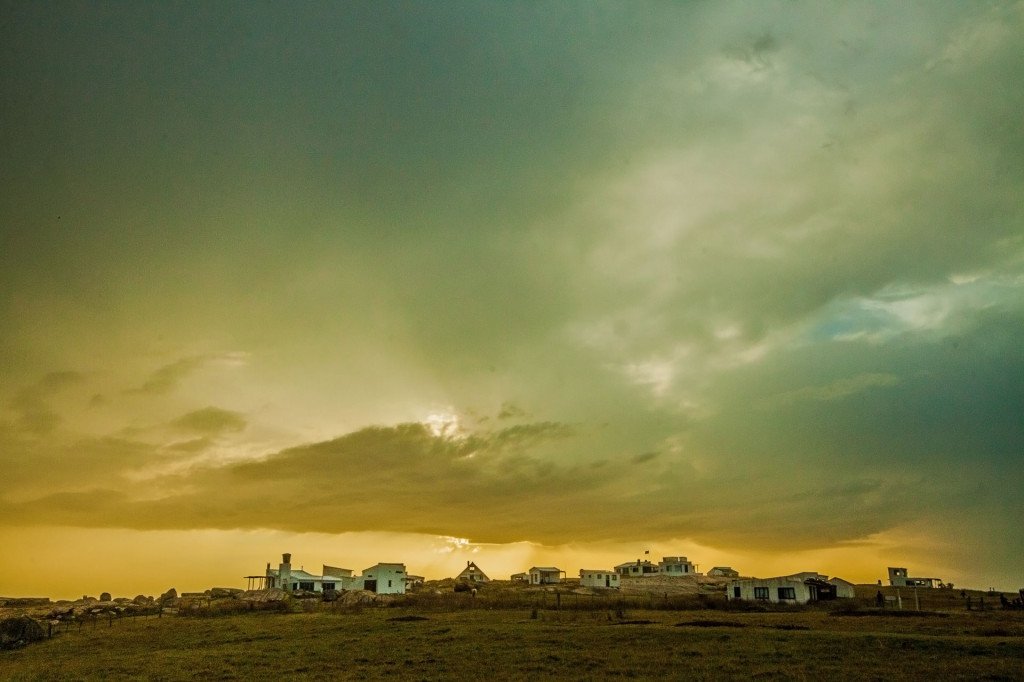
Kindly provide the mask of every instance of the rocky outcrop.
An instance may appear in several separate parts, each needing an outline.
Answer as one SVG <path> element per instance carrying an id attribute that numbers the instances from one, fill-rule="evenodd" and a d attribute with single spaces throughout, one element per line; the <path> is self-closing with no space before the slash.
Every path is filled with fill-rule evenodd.
<path id="1" fill-rule="evenodd" d="M 175 588 L 172 587 L 160 596 L 156 601 L 161 604 L 165 604 L 174 600 L 178 598 L 178 594 Z"/>
<path id="2" fill-rule="evenodd" d="M 270 589 L 248 591 L 243 593 L 241 597 L 244 601 L 248 601 L 260 603 L 265 602 L 287 601 L 290 597 L 289 594 L 283 590 L 276 588 L 268 588 Z"/>
<path id="3" fill-rule="evenodd" d="M 8 649 L 17 648 L 46 637 L 46 632 L 41 624 L 31 617 L 23 615 L 0 620 L 0 649 Z"/>

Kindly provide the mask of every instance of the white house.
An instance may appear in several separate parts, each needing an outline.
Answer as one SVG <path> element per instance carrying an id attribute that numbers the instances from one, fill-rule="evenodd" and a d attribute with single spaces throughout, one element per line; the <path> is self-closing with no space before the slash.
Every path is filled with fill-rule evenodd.
<path id="1" fill-rule="evenodd" d="M 355 589 L 361 589 L 380 594 L 404 594 L 406 590 L 406 572 L 404 563 L 379 563 L 373 566 L 363 570 Z"/>
<path id="2" fill-rule="evenodd" d="M 815 572 L 805 572 L 787 576 L 759 579 L 732 580 L 727 584 L 726 597 L 730 600 L 766 601 L 771 603 L 798 604 L 852 597 L 852 591 L 826 580 L 826 576 Z"/>
<path id="3" fill-rule="evenodd" d="M 620 575 L 614 570 L 606 570 L 580 569 L 580 586 L 606 588 L 620 588 Z"/>
<path id="4" fill-rule="evenodd" d="M 709 570 L 707 574 L 710 577 L 720 577 L 739 578 L 739 572 L 729 567 L 720 567 L 716 566 Z"/>
<path id="5" fill-rule="evenodd" d="M 291 553 L 284 553 L 278 569 L 271 568 L 268 562 L 264 576 L 246 576 L 251 589 L 278 588 L 287 591 L 297 591 L 322 592 L 326 590 L 349 590 L 364 589 L 381 594 L 404 593 L 406 583 L 405 568 L 404 564 L 379 564 L 364 570 L 361 576 L 354 576 L 352 570 L 323 564 L 320 576 L 310 573 L 301 568 L 296 569 L 291 566 Z"/>
<path id="6" fill-rule="evenodd" d="M 483 584 L 484 583 L 490 582 L 490 578 L 479 569 L 473 561 L 467 561 L 466 567 L 461 573 L 456 576 L 455 580 L 467 580 L 470 582 Z"/>
<path id="7" fill-rule="evenodd" d="M 302 568 L 297 569 L 293 568 L 290 561 L 291 553 L 284 553 L 278 568 L 273 570 L 268 562 L 264 576 L 246 576 L 250 589 L 278 588 L 287 591 L 299 591 L 320 592 L 333 589 L 337 590 L 352 589 L 356 581 L 352 574 L 352 570 L 325 565 L 322 566 L 322 573 L 318 575 L 307 572 Z"/>
<path id="8" fill-rule="evenodd" d="M 623 577 L 637 577 L 647 575 L 656 575 L 659 571 L 658 567 L 648 560 L 642 560 L 638 559 L 634 562 L 628 562 L 620 564 L 614 567 L 616 572 Z"/>
<path id="9" fill-rule="evenodd" d="M 691 562 L 684 556 L 678 556 L 674 557 L 664 557 L 658 564 L 658 573 L 665 575 L 675 576 L 682 575 L 692 575 L 696 574 L 696 565 Z"/>
<path id="10" fill-rule="evenodd" d="M 834 577 L 828 580 L 829 583 L 835 586 L 835 598 L 855 598 L 855 591 L 854 584 L 839 577 Z"/>
<path id="11" fill-rule="evenodd" d="M 550 584 L 555 584 L 560 583 L 565 572 L 558 568 L 554 567 L 531 567 L 528 571 L 529 583 L 533 585 Z"/>
<path id="12" fill-rule="evenodd" d="M 940 578 L 930 578 L 908 577 L 908 569 L 901 567 L 888 567 L 889 584 L 892 586 L 920 587 L 933 588 L 937 582 L 941 582 Z"/>

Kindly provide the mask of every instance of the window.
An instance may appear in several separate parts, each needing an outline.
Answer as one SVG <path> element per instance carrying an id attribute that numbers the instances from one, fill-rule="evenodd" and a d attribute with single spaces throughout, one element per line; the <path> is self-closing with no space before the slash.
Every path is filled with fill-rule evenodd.
<path id="1" fill-rule="evenodd" d="M 778 600 L 796 600 L 795 587 L 778 587 Z"/>
<path id="2" fill-rule="evenodd" d="M 391 588 L 392 586 L 392 580 L 389 579 L 388 582 L 388 587 Z"/>
<path id="3" fill-rule="evenodd" d="M 754 599 L 769 600 L 769 587 L 754 587 Z"/>

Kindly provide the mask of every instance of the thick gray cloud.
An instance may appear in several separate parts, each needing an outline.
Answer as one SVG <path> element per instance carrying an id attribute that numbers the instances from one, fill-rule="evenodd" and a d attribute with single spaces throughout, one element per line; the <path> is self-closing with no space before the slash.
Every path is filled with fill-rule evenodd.
<path id="1" fill-rule="evenodd" d="M 2 502 L 8 519 L 166 527 L 412 530 L 494 541 L 624 538 L 637 530 L 620 510 L 643 507 L 645 536 L 690 538 L 720 547 L 832 547 L 902 527 L 932 534 L 934 547 L 950 543 L 932 522 L 939 514 L 970 520 L 990 542 L 947 557 L 1001 546 L 1023 497 L 1004 481 L 1019 479 L 1024 335 L 1024 141 L 1020 2 L 875 4 L 759 3 L 428 4 L 375 7 L 153 6 L 6 6 L 2 27 L 0 172 L 9 191 L 0 194 L 0 362 L 5 466 L 16 473 Z M 29 461 L 53 463 L 68 457 L 74 475 L 46 480 Z M 64 366 L 82 369 L 75 385 L 38 380 Z M 540 509 L 556 510 L 549 524 L 530 523 Z M 995 572 L 1005 557 L 993 549 L 984 564 Z"/>

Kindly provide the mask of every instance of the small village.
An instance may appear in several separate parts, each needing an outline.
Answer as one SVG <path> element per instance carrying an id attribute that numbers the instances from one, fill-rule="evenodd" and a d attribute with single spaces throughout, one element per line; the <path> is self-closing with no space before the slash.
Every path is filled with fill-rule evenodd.
<path id="1" fill-rule="evenodd" d="M 490 574 L 472 559 L 448 578 L 430 579 L 409 572 L 404 562 L 379 562 L 360 571 L 326 564 L 311 572 L 285 552 L 278 562 L 267 562 L 260 572 L 240 577 L 244 587 L 214 587 L 201 592 L 167 590 L 158 596 L 120 597 L 106 592 L 73 600 L 0 597 L 0 649 L 5 655 L 67 646 L 90 649 L 113 647 L 129 676 L 141 675 L 150 663 L 150 647 L 169 648 L 188 658 L 197 641 L 210 653 L 230 645 L 238 662 L 225 667 L 218 652 L 202 659 L 209 673 L 227 669 L 228 677 L 252 670 L 252 656 L 269 656 L 285 676 L 303 676 L 307 659 L 293 654 L 277 656 L 255 641 L 303 638 L 305 647 L 348 651 L 347 657 L 322 659 L 317 665 L 340 675 L 358 671 L 370 678 L 383 676 L 400 660 L 417 669 L 417 679 L 445 676 L 437 661 L 446 660 L 450 671 L 466 663 L 444 634 L 456 630 L 470 646 L 520 650 L 515 643 L 529 637 L 529 656 L 544 656 L 549 665 L 565 654 L 560 643 L 580 636 L 614 643 L 613 648 L 581 648 L 594 670 L 630 671 L 630 655 L 647 665 L 673 655 L 673 647 L 700 645 L 700 657 L 727 662 L 763 646 L 761 637 L 777 637 L 772 645 L 802 652 L 804 631 L 813 630 L 838 639 L 851 627 L 877 636 L 877 627 L 886 627 L 885 639 L 901 646 L 925 646 L 906 639 L 930 628 L 937 618 L 950 621 L 938 631 L 951 643 L 963 637 L 990 636 L 983 649 L 986 666 L 1000 672 L 1024 633 L 1024 590 L 1013 593 L 958 588 L 935 577 L 919 577 L 905 567 L 887 567 L 884 579 L 859 584 L 815 571 L 756 578 L 730 566 L 715 566 L 705 571 L 684 555 L 632 559 L 608 568 L 581 568 L 574 576 L 558 566 L 533 566 L 505 577 Z M 370 645 L 375 636 L 397 637 L 420 621 L 426 621 L 418 639 L 403 641 L 398 649 Z M 863 661 L 863 651 L 842 639 L 842 656 Z M 480 626 L 500 629 L 510 640 L 477 637 Z M 746 633 L 732 644 L 732 635 L 706 632 L 715 628 Z M 645 628 L 631 635 L 616 625 Z M 86 675 L 106 658 L 97 663 L 82 663 Z M 44 657 L 41 670 L 52 671 Z M 960 665 L 953 648 L 949 659 Z"/>
<path id="2" fill-rule="evenodd" d="M 831 577 L 815 571 L 805 571 L 787 575 L 762 578 L 742 576 L 738 570 L 728 566 L 716 566 L 704 573 L 698 572 L 698 566 L 685 556 L 666 556 L 656 563 L 648 559 L 638 559 L 619 564 L 609 569 L 579 569 L 578 578 L 568 579 L 566 571 L 554 566 L 536 566 L 511 575 L 508 580 L 510 585 L 548 588 L 563 587 L 579 590 L 600 591 L 620 591 L 632 578 L 631 589 L 646 587 L 666 594 L 673 578 L 689 578 L 675 586 L 689 586 L 697 594 L 718 594 L 726 600 L 799 605 L 856 598 L 855 584 L 838 576 Z M 355 570 L 327 565 L 317 575 L 292 566 L 290 553 L 284 553 L 277 569 L 268 562 L 263 574 L 245 576 L 248 592 L 265 594 L 271 591 L 310 596 L 320 595 L 326 602 L 336 600 L 344 593 L 357 591 L 377 595 L 399 595 L 423 589 L 426 582 L 423 576 L 409 574 L 404 563 L 378 563 L 355 574 Z M 905 567 L 888 567 L 885 586 L 899 588 L 953 588 L 938 578 L 911 576 Z M 474 591 L 494 581 L 474 561 L 467 561 L 464 569 L 450 579 L 453 591 Z M 897 605 L 898 596 L 879 593 L 881 600 L 877 606 Z M 1003 605 L 1020 606 L 1023 594 L 1013 600 L 1002 599 Z M 884 586 L 880 578 L 876 586 Z"/>

